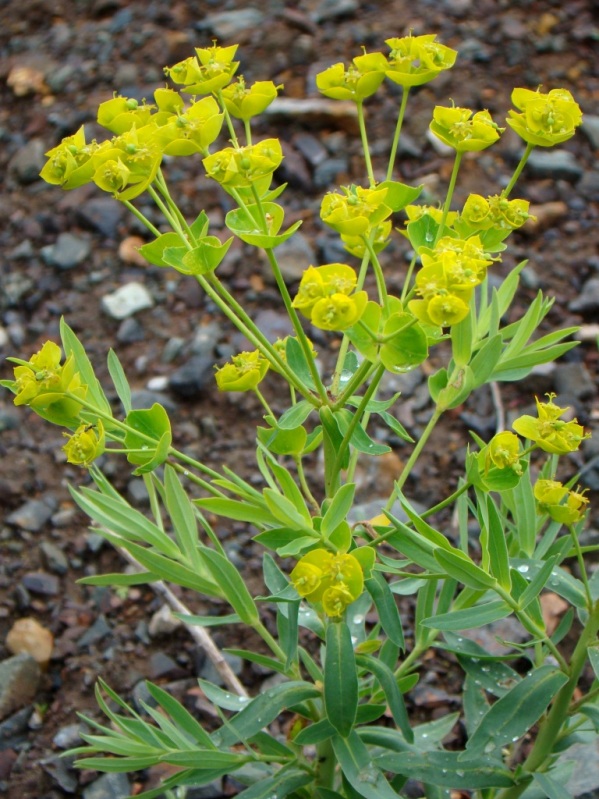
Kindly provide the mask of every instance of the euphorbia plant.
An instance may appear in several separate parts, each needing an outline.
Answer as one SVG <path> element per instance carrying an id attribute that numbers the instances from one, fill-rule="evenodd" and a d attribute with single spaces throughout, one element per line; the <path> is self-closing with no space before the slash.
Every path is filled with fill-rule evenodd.
<path id="1" fill-rule="evenodd" d="M 528 144 L 508 188 L 491 197 L 472 193 L 458 211 L 450 209 L 462 155 L 490 147 L 503 132 L 488 113 L 451 106 L 434 108 L 430 130 L 457 154 L 446 197 L 440 208 L 416 204 L 421 189 L 393 180 L 397 146 L 410 90 L 452 66 L 457 54 L 430 35 L 388 39 L 389 53 L 362 53 L 348 66 L 338 63 L 316 77 L 323 94 L 356 102 L 367 180 L 324 195 L 321 220 L 340 234 L 349 263 L 308 264 L 298 287 L 286 285 L 275 252 L 301 224 L 286 227 L 284 207 L 277 202 L 285 187 L 272 188 L 273 174 L 284 156 L 278 139 L 253 140 L 252 120 L 274 100 L 280 88 L 267 81 L 248 85 L 237 74 L 236 47 L 211 46 L 164 71 L 180 89 L 158 88 L 151 105 L 119 96 L 99 106 L 98 121 L 115 135 L 106 141 L 86 143 L 83 128 L 50 151 L 42 177 L 68 190 L 92 181 L 128 207 L 150 232 L 141 252 L 150 263 L 191 275 L 254 348 L 234 355 L 215 372 L 220 391 L 255 391 L 266 412 L 256 432 L 256 480 L 248 481 L 225 464 L 219 471 L 174 448 L 169 417 L 162 405 L 133 409 L 128 381 L 115 353 L 108 354 L 108 369 L 122 408 L 111 407 L 82 345 L 65 321 L 61 326 L 63 352 L 51 341 L 27 360 L 15 359 L 14 380 L 3 381 L 21 404 L 67 430 L 66 460 L 89 469 L 96 487 L 72 487 L 72 495 L 103 535 L 138 564 L 139 572 L 86 577 L 80 582 L 124 587 L 162 579 L 230 604 L 225 617 L 185 617 L 191 626 L 248 624 L 263 641 L 263 651 L 232 650 L 281 676 L 275 686 L 253 697 L 232 680 L 227 691 L 203 679 L 199 684 L 221 722 L 208 728 L 158 685 L 147 685 L 154 703 L 137 712 L 101 681 L 96 695 L 110 725 L 89 718 L 78 766 L 103 771 L 136 771 L 163 762 L 180 768 L 158 788 L 139 795 L 148 799 L 180 786 L 200 785 L 233 774 L 245 799 L 276 797 L 340 799 L 397 797 L 409 778 L 419 781 L 427 797 L 462 788 L 482 797 L 564 796 L 568 770 L 556 757 L 582 734 L 595 734 L 599 725 L 599 683 L 581 679 L 588 663 L 598 676 L 599 572 L 589 578 L 579 538 L 589 503 L 583 490 L 557 480 L 559 456 L 576 451 L 588 433 L 551 396 L 537 398 L 536 416 L 523 415 L 487 442 L 474 435 L 455 491 L 440 483 L 437 503 L 418 512 L 403 489 L 438 420 L 486 383 L 517 380 L 572 348 L 572 328 L 535 336 L 553 301 L 539 294 L 521 318 L 507 323 L 523 263 L 491 290 L 488 277 L 510 234 L 529 218 L 527 201 L 509 196 L 532 148 L 564 142 L 581 122 L 581 110 L 568 92 L 515 89 L 508 123 Z M 265 253 L 294 333 L 283 340 L 270 341 L 220 278 L 217 271 L 234 236 Z M 210 231 L 206 213 L 187 220 L 169 191 L 162 165 L 164 155 L 201 157 L 207 174 L 230 195 L 236 206 L 225 219 L 232 237 L 223 242 Z M 441 719 L 420 724 L 409 718 L 410 697 L 430 647 L 452 654 L 464 671 L 462 710 Z M 390 452 L 368 429 L 373 416 L 412 452 L 376 516 L 352 522 L 358 460 Z M 417 369 L 442 341 L 452 352 L 428 380 L 432 405 L 429 422 L 415 441 L 391 411 L 401 397 L 378 398 L 382 377 Z M 365 101 L 383 87 L 386 76 L 403 88 L 386 177 L 377 179 L 369 153 Z M 244 522 L 264 550 L 264 596 L 254 597 L 209 524 L 211 515 Z M 150 517 L 129 505 L 104 476 L 95 459 L 121 453 L 145 481 L 150 499 Z M 399 296 L 391 295 L 379 257 L 402 215 L 413 256 Z M 497 656 L 459 633 L 510 617 L 521 625 L 524 643 L 510 643 L 510 654 Z M 315 328 L 336 333 L 340 342 L 331 374 L 319 368 L 307 321 Z M 550 589 L 571 604 L 556 630 L 547 630 L 540 599 Z M 267 378 L 290 392 L 285 412 L 274 412 L 259 386 Z M 161 211 L 166 229 L 155 228 L 133 201 L 145 192 Z M 396 595 L 414 595 L 414 634 L 406 637 Z M 461 748 L 446 749 L 442 742 L 456 724 L 463 730 Z M 286 738 L 271 734 L 270 725 L 283 713 L 290 719 Z M 455 538 L 438 527 L 452 508 L 459 523 Z M 276 634 L 262 619 L 266 602 L 276 615 Z M 322 480 L 308 466 L 318 451 L 324 464 Z M 475 558 L 470 545 L 474 528 L 479 532 Z M 575 647 L 564 642 L 570 630 L 577 630 Z M 224 127 L 227 146 L 215 144 Z"/>

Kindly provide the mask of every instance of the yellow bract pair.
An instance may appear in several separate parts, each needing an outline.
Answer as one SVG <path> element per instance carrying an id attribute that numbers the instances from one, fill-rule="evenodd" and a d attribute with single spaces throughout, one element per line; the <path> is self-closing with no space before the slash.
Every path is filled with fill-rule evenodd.
<path id="1" fill-rule="evenodd" d="M 512 230 L 520 227 L 529 219 L 536 219 L 528 213 L 530 202 L 520 199 L 509 200 L 501 195 L 490 196 L 486 198 L 477 194 L 470 194 L 467 199 L 460 214 L 460 219 L 473 228 L 480 230 L 487 230 L 493 228 L 501 230 Z"/>
<path id="2" fill-rule="evenodd" d="M 297 294 L 292 304 L 318 328 L 326 330 L 344 330 L 354 325 L 361 317 L 368 301 L 368 294 L 364 291 L 354 291 L 357 284 L 357 274 L 349 265 L 337 263 L 317 267 L 311 266 L 303 273 Z"/>
<path id="3" fill-rule="evenodd" d="M 361 564 L 352 554 L 334 554 L 324 549 L 316 549 L 303 556 L 291 572 L 291 581 L 299 595 L 314 603 L 321 603 L 325 613 L 332 618 L 341 616 L 347 606 L 361 595 L 364 587 L 364 576 Z"/>
<path id="4" fill-rule="evenodd" d="M 537 418 L 528 415 L 524 415 L 514 421 L 512 425 L 513 429 L 522 436 L 534 442 L 538 447 L 546 452 L 556 454 L 563 454 L 577 450 L 583 440 L 590 437 L 576 419 L 566 422 L 561 419 L 568 409 L 559 407 L 552 402 L 556 394 L 547 394 L 549 402 L 543 403 L 536 398 Z"/>
<path id="5" fill-rule="evenodd" d="M 245 352 L 232 356 L 231 361 L 216 371 L 215 376 L 219 391 L 232 392 L 237 391 L 242 392 L 255 389 L 265 376 L 269 368 L 269 362 L 257 351 Z"/>
<path id="6" fill-rule="evenodd" d="M 498 140 L 504 129 L 499 127 L 493 120 L 488 111 L 480 111 L 475 113 L 468 108 L 436 106 L 433 112 L 433 119 L 429 126 L 432 133 L 443 142 L 459 153 L 480 151 L 487 148 Z"/>
<path id="7" fill-rule="evenodd" d="M 548 514 L 553 520 L 566 525 L 571 525 L 581 521 L 586 512 L 586 507 L 589 501 L 584 492 L 568 490 L 561 482 L 548 479 L 541 479 L 534 485 L 534 495 L 537 502 L 537 509 L 540 514 Z"/>
<path id="8" fill-rule="evenodd" d="M 105 434 L 102 422 L 99 419 L 96 424 L 81 424 L 72 435 L 65 433 L 69 440 L 62 448 L 66 455 L 68 462 L 72 464 L 87 467 L 104 452 L 105 446 Z"/>
<path id="9" fill-rule="evenodd" d="M 507 122 L 518 135 L 528 144 L 545 147 L 550 147 L 564 142 L 573 136 L 576 129 L 582 122 L 582 111 L 568 90 L 556 88 L 546 93 L 517 87 L 512 94 L 512 102 L 521 113 L 510 110 Z"/>

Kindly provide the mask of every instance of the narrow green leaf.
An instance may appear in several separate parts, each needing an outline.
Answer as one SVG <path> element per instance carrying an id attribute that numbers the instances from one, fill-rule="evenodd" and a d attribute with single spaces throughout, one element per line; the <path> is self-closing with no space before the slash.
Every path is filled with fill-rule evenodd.
<path id="1" fill-rule="evenodd" d="M 365 581 L 365 587 L 372 598 L 376 606 L 382 628 L 390 640 L 396 644 L 401 650 L 405 650 L 405 643 L 401 619 L 394 596 L 385 578 L 379 572 L 373 572 L 372 576 Z"/>
<path id="2" fill-rule="evenodd" d="M 383 691 L 393 718 L 408 743 L 414 743 L 414 734 L 410 724 L 404 700 L 402 695 L 398 688 L 394 674 L 384 663 L 369 655 L 357 655 L 356 660 L 358 667 L 363 668 L 372 673 L 378 681 Z"/>
<path id="3" fill-rule="evenodd" d="M 237 794 L 235 799 L 270 799 L 270 797 L 288 797 L 297 796 L 296 791 L 301 795 L 300 789 L 313 781 L 313 776 L 305 771 L 292 768 L 287 769 L 283 768 L 277 772 L 272 776 L 259 781 Z"/>
<path id="4" fill-rule="evenodd" d="M 107 361 L 108 370 L 118 396 L 127 415 L 132 410 L 131 395 L 130 387 L 121 363 L 114 351 L 110 349 L 108 354 Z"/>
<path id="5" fill-rule="evenodd" d="M 456 790 L 510 787 L 513 783 L 513 777 L 507 769 L 492 762 L 486 758 L 458 760 L 458 753 L 433 751 L 423 752 L 405 752 L 384 754 L 376 758 L 375 763 L 382 769 L 405 775 L 422 782 Z"/>
<path id="6" fill-rule="evenodd" d="M 385 423 L 400 439 L 409 443 L 413 443 L 414 441 L 413 437 L 408 433 L 404 427 L 391 413 L 379 411 L 378 414 Z"/>
<path id="7" fill-rule="evenodd" d="M 558 782 L 550 776 L 550 773 L 540 772 L 535 772 L 533 778 L 544 794 L 549 799 L 572 799 L 572 795 L 562 783 Z"/>
<path id="8" fill-rule="evenodd" d="M 162 755 L 160 761 L 173 765 L 177 765 L 185 767 L 194 767 L 205 758 L 213 768 L 226 767 L 234 771 L 250 759 L 248 755 L 225 752 L 213 749 L 208 750 L 204 749 L 194 748 L 194 750 L 169 752 Z"/>
<path id="9" fill-rule="evenodd" d="M 290 429 L 294 429 L 302 424 L 309 417 L 310 413 L 314 410 L 314 406 L 306 400 L 301 400 L 285 411 L 278 421 L 278 427 L 283 430 Z"/>
<path id="10" fill-rule="evenodd" d="M 66 359 L 72 354 L 76 365 L 76 371 L 81 375 L 81 383 L 87 386 L 86 400 L 94 405 L 102 412 L 111 417 L 112 413 L 111 407 L 100 384 L 95 375 L 93 367 L 82 344 L 74 332 L 67 324 L 62 317 L 60 323 L 60 331 L 61 339 Z"/>
<path id="11" fill-rule="evenodd" d="M 326 657 L 324 669 L 324 699 L 327 718 L 340 735 L 347 737 L 352 731 L 356 716 L 358 701 L 358 681 L 353 647 L 350 631 L 345 622 L 329 622 L 326 633 Z"/>
<path id="12" fill-rule="evenodd" d="M 263 492 L 264 499 L 269 510 L 274 518 L 281 524 L 290 526 L 302 531 L 311 531 L 311 520 L 304 503 L 302 510 L 298 508 L 293 502 L 282 494 L 270 488 L 265 488 Z"/>
<path id="13" fill-rule="evenodd" d="M 333 747 L 336 757 L 344 776 L 355 791 L 366 799 L 397 799 L 397 794 L 380 770 L 373 763 L 369 751 L 354 730 L 347 738 L 336 736 L 332 739 Z"/>
<path id="14" fill-rule="evenodd" d="M 322 519 L 320 531 L 326 538 L 339 526 L 341 522 L 346 520 L 353 503 L 355 492 L 355 483 L 348 483 L 340 487 L 332 499 Z"/>
<path id="15" fill-rule="evenodd" d="M 117 573 L 90 576 L 77 579 L 77 584 L 87 585 L 106 586 L 125 587 L 137 585 L 148 584 L 156 581 L 160 578 L 155 574 L 145 571 L 146 572 L 129 573 L 125 574 Z"/>
<path id="16" fill-rule="evenodd" d="M 150 694 L 154 699 L 182 729 L 192 737 L 200 746 L 211 749 L 215 748 L 209 735 L 203 728 L 199 722 L 189 713 L 186 708 L 168 693 L 158 686 L 152 683 L 146 682 L 147 688 Z"/>
<path id="17" fill-rule="evenodd" d="M 203 559 L 206 563 L 214 580 L 220 588 L 223 594 L 243 622 L 251 627 L 255 625 L 260 621 L 257 607 L 242 577 L 232 563 L 219 553 L 206 547 L 201 547 L 200 551 Z"/>
<path id="18" fill-rule="evenodd" d="M 444 631 L 454 631 L 477 628 L 498 620 L 505 618 L 512 613 L 512 609 L 502 600 L 495 600 L 477 606 L 434 616 L 423 619 L 421 624 L 426 627 Z"/>
<path id="19" fill-rule="evenodd" d="M 528 731 L 538 720 L 558 691 L 569 680 L 565 674 L 551 665 L 545 665 L 533 670 L 524 678 L 493 704 L 467 743 L 465 757 L 469 758 L 484 754 L 500 755 L 502 747 L 518 739 Z"/>
<path id="20" fill-rule="evenodd" d="M 277 521 L 266 507 L 258 507 L 245 502 L 230 499 L 214 498 L 207 498 L 205 499 L 194 500 L 194 504 L 196 504 L 205 511 L 237 521 L 244 521 L 258 525 L 277 526 Z"/>
<path id="21" fill-rule="evenodd" d="M 392 449 L 387 445 L 378 443 L 369 436 L 360 423 L 358 423 L 355 428 L 351 437 L 351 444 L 357 451 L 374 456 L 388 453 Z M 344 436 L 348 431 L 353 415 L 348 409 L 343 409 L 334 414 L 340 431 Z"/>
<path id="22" fill-rule="evenodd" d="M 187 494 L 184 490 L 174 469 L 167 466 L 164 473 L 165 504 L 175 532 L 178 543 L 186 557 L 187 563 L 205 577 L 206 570 L 199 553 L 198 548 L 199 542 L 196 517 L 194 512 L 194 508 Z"/>
<path id="23" fill-rule="evenodd" d="M 488 574 L 479 567 L 466 555 L 459 550 L 452 550 L 438 549 L 433 552 L 435 558 L 441 566 L 449 575 L 468 587 L 476 589 L 482 589 L 495 588 L 497 584 L 495 578 Z"/>
<path id="24" fill-rule="evenodd" d="M 500 358 L 503 346 L 502 335 L 498 333 L 490 338 L 486 339 L 483 345 L 475 354 L 470 363 L 476 386 L 479 387 L 486 383 L 493 372 Z"/>
<path id="25" fill-rule="evenodd" d="M 328 719 L 323 719 L 315 723 L 311 724 L 300 731 L 294 738 L 294 743 L 302 746 L 318 744 L 325 740 L 327 740 L 337 733 Z"/>
<path id="26" fill-rule="evenodd" d="M 496 506 L 491 496 L 487 494 L 488 527 L 490 571 L 502 588 L 509 592 L 512 584 L 510 573 L 508 552 L 506 540 L 506 532 L 503 526 L 502 521 Z"/>

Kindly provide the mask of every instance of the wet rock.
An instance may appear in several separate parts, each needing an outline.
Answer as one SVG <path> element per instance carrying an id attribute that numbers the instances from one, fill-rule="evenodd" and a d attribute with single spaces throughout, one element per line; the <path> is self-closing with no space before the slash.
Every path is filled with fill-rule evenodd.
<path id="1" fill-rule="evenodd" d="M 77 641 L 77 645 L 81 648 L 97 644 L 104 638 L 111 633 L 111 629 L 104 615 L 100 614 L 94 622 Z"/>
<path id="2" fill-rule="evenodd" d="M 223 333 L 221 325 L 215 322 L 199 326 L 195 333 L 190 345 L 190 349 L 194 356 L 201 356 L 207 358 L 213 358 L 216 346 Z"/>
<path id="3" fill-rule="evenodd" d="M 582 121 L 581 129 L 587 137 L 595 149 L 599 149 L 599 116 L 593 115 L 585 114 Z"/>
<path id="4" fill-rule="evenodd" d="M 568 307 L 571 311 L 579 313 L 586 313 L 599 309 L 599 278 L 591 278 L 583 285 L 582 290 L 579 296 L 569 303 Z"/>
<path id="5" fill-rule="evenodd" d="M 260 27 L 264 20 L 264 14 L 256 8 L 248 7 L 248 8 L 209 14 L 199 23 L 197 27 L 204 30 L 209 30 L 216 35 L 219 39 L 226 40 L 237 37 L 240 33 Z"/>
<path id="6" fill-rule="evenodd" d="M 84 789 L 83 794 L 83 799 L 127 799 L 130 794 L 130 784 L 126 775 L 119 773 L 108 773 L 103 775 Z"/>
<path id="7" fill-rule="evenodd" d="M 11 745 L 18 746 L 28 734 L 29 728 L 29 722 L 33 714 L 33 708 L 30 706 L 17 711 L 0 723 L 0 751 L 5 746 Z"/>
<path id="8" fill-rule="evenodd" d="M 6 522 L 9 524 L 31 532 L 39 532 L 50 518 L 54 509 L 48 502 L 40 500 L 29 500 L 6 517 Z"/>
<path id="9" fill-rule="evenodd" d="M 172 374 L 169 381 L 169 388 L 178 396 L 184 398 L 190 398 L 198 396 L 208 385 L 212 385 L 214 371 L 213 368 L 213 359 L 205 357 L 201 356 L 193 356 Z"/>
<path id="10" fill-rule="evenodd" d="M 183 677 L 186 672 L 169 656 L 163 652 L 155 652 L 150 656 L 149 663 L 149 672 L 151 680 L 157 680 L 162 678 L 173 679 L 177 679 Z"/>
<path id="11" fill-rule="evenodd" d="M 40 139 L 33 139 L 17 150 L 9 162 L 8 169 L 18 182 L 23 185 L 31 184 L 39 179 L 39 174 L 46 161 L 45 154 L 46 147 Z"/>
<path id="12" fill-rule="evenodd" d="M 68 561 L 62 550 L 50 542 L 45 541 L 40 544 L 40 551 L 44 565 L 49 571 L 59 575 L 64 575 L 68 570 Z M 54 525 L 55 514 L 51 519 Z"/>
<path id="13" fill-rule="evenodd" d="M 81 204 L 76 210 L 79 221 L 86 226 L 110 239 L 116 239 L 118 236 L 118 228 L 123 218 L 124 210 L 120 203 L 116 202 L 111 198 L 101 197 L 93 198 Z"/>
<path id="14" fill-rule="evenodd" d="M 583 175 L 583 167 L 578 163 L 574 155 L 569 150 L 548 150 L 537 148 L 531 154 L 527 162 L 527 168 L 533 177 L 544 178 L 550 178 L 554 180 L 564 179 L 570 181 L 576 181 Z"/>
<path id="15" fill-rule="evenodd" d="M 299 189 L 305 192 L 309 192 L 312 187 L 312 180 L 310 171 L 302 155 L 292 146 L 286 142 L 282 142 L 282 148 L 284 159 L 279 169 L 278 174 L 279 179 L 289 185 L 290 187 Z"/>
<path id="16" fill-rule="evenodd" d="M 314 12 L 310 15 L 312 20 L 317 23 L 338 18 L 342 16 L 351 15 L 355 14 L 359 8 L 359 3 L 355 0 L 322 0 L 317 7 Z"/>
<path id="17" fill-rule="evenodd" d="M 9 651 L 14 654 L 26 653 L 35 659 L 42 668 L 48 664 L 53 650 L 54 642 L 52 633 L 40 624 L 36 619 L 27 617 L 17 620 L 11 628 L 6 637 L 6 645 Z"/>
<path id="18" fill-rule="evenodd" d="M 570 363 L 558 363 L 556 367 L 554 378 L 555 389 L 559 395 L 569 394 L 576 399 L 581 400 L 591 399 L 597 392 L 597 387 L 595 381 L 583 362 L 572 362 Z"/>
<path id="19" fill-rule="evenodd" d="M 328 158 L 328 154 L 326 148 L 318 138 L 309 133 L 298 133 L 293 138 L 293 143 L 295 147 L 304 157 L 312 167 L 316 167 Z"/>
<path id="20" fill-rule="evenodd" d="M 326 188 L 340 183 L 343 176 L 347 174 L 348 168 L 348 160 L 346 156 L 335 158 L 331 158 L 323 162 L 315 169 L 313 178 L 315 186 L 319 188 Z"/>
<path id="21" fill-rule="evenodd" d="M 54 736 L 52 740 L 53 744 L 60 749 L 66 750 L 82 744 L 81 732 L 89 732 L 87 725 L 79 723 L 73 723 L 60 728 Z"/>
<path id="22" fill-rule="evenodd" d="M 276 253 L 277 260 L 283 276 L 286 282 L 292 282 L 300 280 L 304 271 L 308 268 L 308 266 L 315 263 L 316 255 L 314 250 L 308 238 L 300 232 L 296 232 L 293 236 L 277 248 Z M 274 277 L 268 263 L 265 263 L 263 272 L 265 279 L 270 282 L 274 282 Z"/>
<path id="23" fill-rule="evenodd" d="M 4 719 L 12 713 L 31 703 L 35 697 L 39 684 L 41 674 L 39 664 L 29 654 L 19 654 L 0 662 L 0 719 Z"/>
<path id="24" fill-rule="evenodd" d="M 60 582 L 56 576 L 43 571 L 37 571 L 24 574 L 22 580 L 22 584 L 29 592 L 46 596 L 56 596 L 60 591 Z"/>
<path id="25" fill-rule="evenodd" d="M 124 319 L 120 326 L 116 336 L 118 341 L 123 344 L 129 344 L 145 340 L 145 330 L 143 326 L 138 320 L 133 317 L 129 317 Z"/>
<path id="26" fill-rule="evenodd" d="M 134 478 L 127 483 L 127 492 L 130 499 L 135 506 L 141 506 L 149 504 L 149 495 L 144 481 L 140 478 Z"/>
<path id="27" fill-rule="evenodd" d="M 577 190 L 586 200 L 595 201 L 593 202 L 599 201 L 599 169 L 590 169 L 585 172 L 581 181 L 577 185 Z"/>
<path id="28" fill-rule="evenodd" d="M 174 616 L 172 611 L 168 605 L 162 605 L 152 616 L 148 625 L 148 632 L 151 638 L 170 635 L 176 630 L 182 626 L 181 620 Z"/>
<path id="29" fill-rule="evenodd" d="M 62 270 L 69 270 L 84 262 L 89 257 L 91 250 L 91 245 L 88 239 L 79 237 L 67 232 L 59 234 L 55 243 L 42 248 L 41 253 L 43 260 L 49 265 L 54 266 Z"/>
<path id="30" fill-rule="evenodd" d="M 101 298 L 101 307 L 112 319 L 122 320 L 138 312 L 152 307 L 154 302 L 148 290 L 143 284 L 133 281 L 121 287 L 114 292 Z"/>
<path id="31" fill-rule="evenodd" d="M 75 772 L 69 766 L 68 762 L 63 757 L 57 756 L 41 760 L 40 763 L 43 769 L 60 788 L 67 793 L 72 794 L 76 792 L 78 785 L 78 779 Z"/>

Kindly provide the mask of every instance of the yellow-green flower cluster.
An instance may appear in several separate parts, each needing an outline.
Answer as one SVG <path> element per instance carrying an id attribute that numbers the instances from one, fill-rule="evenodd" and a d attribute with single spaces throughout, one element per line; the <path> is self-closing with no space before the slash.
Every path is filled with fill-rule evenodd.
<path id="1" fill-rule="evenodd" d="M 152 138 L 163 154 L 168 155 L 183 156 L 198 153 L 207 154 L 209 145 L 215 141 L 221 130 L 224 118 L 215 99 L 209 95 L 193 103 L 186 109 L 182 106 L 164 117 L 163 124 L 158 125 Z"/>
<path id="2" fill-rule="evenodd" d="M 433 80 L 437 75 L 453 66 L 458 52 L 437 42 L 435 34 L 430 35 L 412 36 L 387 39 L 386 43 L 391 49 L 388 59 L 389 65 L 386 73 L 390 80 L 405 87 L 418 86 Z"/>
<path id="3" fill-rule="evenodd" d="M 84 400 L 87 390 L 86 386 L 82 385 L 80 376 L 75 367 L 74 357 L 70 355 L 62 365 L 62 354 L 59 346 L 48 340 L 39 351 L 32 356 L 28 362 L 21 362 L 14 370 L 15 405 L 26 405 L 40 412 L 47 412 L 51 407 L 57 418 L 76 418 L 82 406 L 76 399 L 64 397 L 66 392 Z"/>
<path id="4" fill-rule="evenodd" d="M 357 274 L 349 265 L 334 263 L 318 267 L 310 266 L 303 274 L 297 293 L 292 304 L 318 328 L 325 330 L 333 330 L 342 331 L 354 325 L 363 314 L 368 298 L 366 291 L 355 291 L 357 284 Z"/>
<path id="5" fill-rule="evenodd" d="M 470 194 L 467 199 L 460 214 L 460 219 L 473 229 L 482 230 L 487 230 L 492 228 L 500 230 L 513 230 L 522 226 L 527 220 L 536 218 L 528 213 L 530 204 L 527 200 L 518 199 L 510 200 L 500 195 L 490 196 L 486 198 L 477 194 Z"/>
<path id="6" fill-rule="evenodd" d="M 320 215 L 324 222 L 345 237 L 353 237 L 366 235 L 389 217 L 392 213 L 392 209 L 385 204 L 388 188 L 365 188 L 354 185 L 347 187 L 342 187 L 342 193 L 332 192 L 326 194 L 322 200 Z"/>
<path id="7" fill-rule="evenodd" d="M 174 83 L 183 86 L 182 91 L 195 95 L 206 95 L 217 92 L 229 84 L 240 63 L 233 61 L 238 45 L 223 47 L 214 45 L 208 48 L 196 48 L 196 55 L 188 58 L 170 67 L 165 67 L 165 72 Z"/>
<path id="8" fill-rule="evenodd" d="M 537 502 L 537 510 L 539 514 L 548 514 L 553 520 L 562 524 L 571 525 L 575 524 L 584 518 L 589 500 L 583 492 L 569 490 L 558 481 L 547 479 L 539 479 L 534 486 L 534 495 Z"/>
<path id="9" fill-rule="evenodd" d="M 389 67 L 389 63 L 382 53 L 376 52 L 355 57 L 347 67 L 342 63 L 338 63 L 316 75 L 316 84 L 319 91 L 326 96 L 334 99 L 349 100 L 359 103 L 375 93 L 385 78 L 386 71 Z"/>
<path id="10" fill-rule="evenodd" d="M 102 422 L 99 420 L 94 424 L 83 424 L 78 427 L 72 435 L 65 433 L 63 434 L 69 438 L 67 442 L 62 448 L 66 455 L 68 463 L 89 467 L 93 461 L 103 453 L 105 448 L 105 434 Z"/>
<path id="11" fill-rule="evenodd" d="M 291 572 L 290 578 L 299 595 L 314 603 L 322 603 L 323 610 L 328 616 L 333 618 L 341 616 L 347 606 L 362 594 L 364 583 L 364 576 L 362 568 L 357 558 L 350 554 L 334 554 L 324 549 L 315 549 L 302 557 Z"/>
<path id="12" fill-rule="evenodd" d="M 516 87 L 512 93 L 512 102 L 519 111 L 511 110 L 506 121 L 518 135 L 528 144 L 546 147 L 550 147 L 564 142 L 573 136 L 576 129 L 582 122 L 582 112 L 570 92 L 564 89 L 554 89 L 546 93 Z"/>
<path id="13" fill-rule="evenodd" d="M 543 451 L 554 454 L 563 454 L 577 450 L 584 439 L 590 437 L 590 433 L 585 435 L 584 428 L 574 419 L 568 423 L 560 418 L 570 409 L 556 406 L 553 401 L 555 394 L 548 394 L 548 402 L 542 403 L 536 397 L 537 417 L 524 415 L 515 420 L 512 425 L 513 429 L 523 437 L 532 441 Z"/>
<path id="14" fill-rule="evenodd" d="M 45 153 L 48 160 L 40 173 L 41 178 L 52 185 L 59 185 L 65 190 L 77 188 L 91 181 L 95 170 L 91 156 L 101 147 L 95 140 L 88 144 L 85 137 L 84 127 L 82 125 L 76 133 L 63 139 L 60 144 Z"/>
<path id="15" fill-rule="evenodd" d="M 488 111 L 480 111 L 475 113 L 468 108 L 436 106 L 433 112 L 433 119 L 429 126 L 432 133 L 443 142 L 459 153 L 481 151 L 496 142 L 504 128 L 500 128 L 493 120 Z"/>
<path id="16" fill-rule="evenodd" d="M 492 438 L 487 447 L 485 453 L 485 469 L 487 472 L 491 465 L 499 469 L 511 468 L 518 475 L 522 475 L 522 468 L 520 462 L 522 454 L 520 439 L 513 433 L 508 431 L 504 431 L 497 434 Z"/>
<path id="17" fill-rule="evenodd" d="M 215 376 L 218 389 L 225 392 L 242 392 L 255 389 L 265 376 L 269 368 L 269 362 L 257 351 L 243 352 L 231 357 L 231 361 L 216 371 Z"/>
<path id="18" fill-rule="evenodd" d="M 277 86 L 271 81 L 259 81 L 247 87 L 243 77 L 239 77 L 236 82 L 225 87 L 222 91 L 222 97 L 227 110 L 231 116 L 246 121 L 261 113 L 273 102 L 282 86 Z"/>
<path id="19" fill-rule="evenodd" d="M 203 163 L 208 175 L 226 188 L 243 188 L 249 186 L 258 179 L 272 174 L 282 161 L 283 157 L 281 145 L 278 139 L 273 138 L 243 147 L 233 147 L 225 148 L 203 159 Z"/>
<path id="20" fill-rule="evenodd" d="M 422 298 L 409 301 L 409 309 L 422 322 L 436 326 L 447 327 L 462 321 L 469 314 L 469 303 L 475 287 L 483 281 L 487 268 L 492 262 L 485 252 L 479 237 L 473 236 L 465 240 L 448 237 L 441 238 L 434 249 L 421 248 L 422 267 L 416 275 L 416 293 Z"/>

